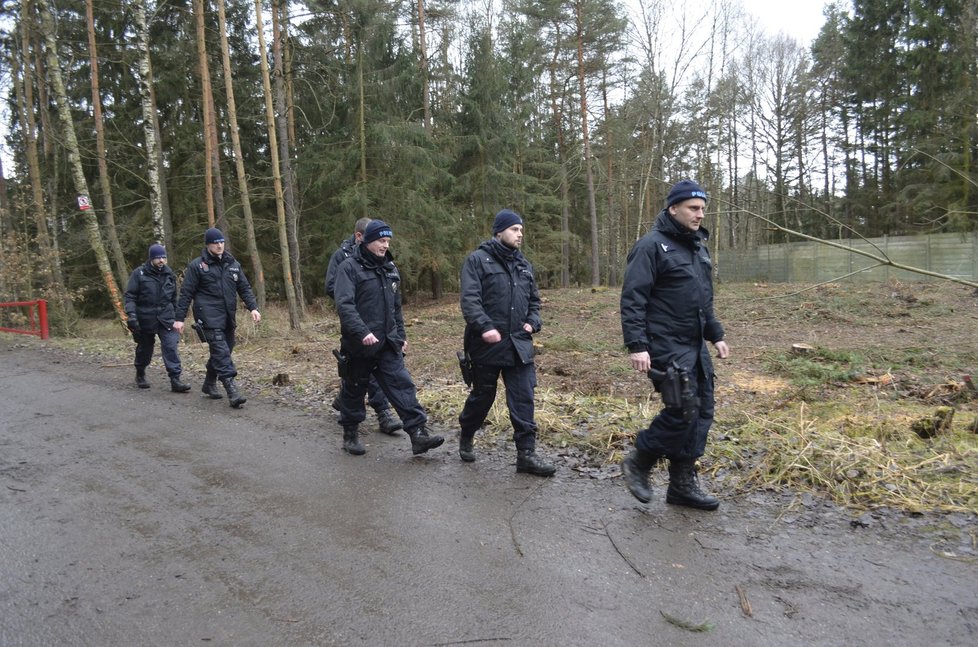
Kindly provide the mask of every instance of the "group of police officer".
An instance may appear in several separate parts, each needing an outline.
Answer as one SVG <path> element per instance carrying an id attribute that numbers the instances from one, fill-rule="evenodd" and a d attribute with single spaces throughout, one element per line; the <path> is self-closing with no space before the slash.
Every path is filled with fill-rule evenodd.
<path id="1" fill-rule="evenodd" d="M 202 341 L 209 345 L 209 355 L 202 391 L 208 398 L 219 399 L 223 397 L 217 386 L 218 379 L 226 390 L 230 405 L 236 409 L 246 402 L 235 381 L 237 371 L 231 356 L 235 343 L 237 298 L 241 297 L 255 323 L 261 320 L 257 302 L 240 263 L 225 249 L 226 241 L 223 233 L 217 227 L 205 231 L 203 253 L 187 265 L 182 286 L 177 297 L 175 273 L 167 266 L 167 253 L 163 246 L 156 244 L 149 246 L 147 262 L 132 272 L 124 296 L 128 327 L 136 343 L 135 361 L 136 383 L 139 388 L 150 388 L 144 372 L 152 357 L 156 338 L 160 339 L 164 364 L 171 381 L 171 390 L 180 393 L 189 392 L 190 386 L 181 381 L 182 368 L 177 348 L 189 307 L 193 301 L 193 327 Z"/>
<path id="2" fill-rule="evenodd" d="M 666 503 L 715 511 L 720 501 L 700 488 L 695 463 L 703 455 L 714 414 L 714 370 L 706 342 L 713 344 L 720 359 L 730 355 L 723 329 L 713 310 L 712 266 L 707 246 L 709 232 L 702 226 L 708 194 L 695 182 L 685 179 L 673 186 L 651 232 L 639 240 L 629 253 L 621 297 L 621 326 L 633 369 L 648 372 L 666 405 L 636 438 L 634 449 L 620 465 L 627 489 L 643 503 L 651 500 L 650 471 L 663 458 L 670 461 Z M 477 460 L 473 441 L 492 407 L 502 375 L 517 454 L 516 472 L 551 477 L 556 467 L 536 452 L 537 427 L 534 415 L 535 366 L 532 336 L 542 328 L 539 293 L 532 267 L 521 252 L 524 234 L 522 216 L 505 208 L 493 218 L 492 236 L 466 257 L 460 275 L 461 310 L 465 321 L 462 367 L 470 391 L 459 417 L 459 458 L 467 463 Z M 393 435 L 403 428 L 416 456 L 444 444 L 444 438 L 430 433 L 424 408 L 403 359 L 408 346 L 401 303 L 401 280 L 390 250 L 394 230 L 384 221 L 362 218 L 330 260 L 325 282 L 327 294 L 334 299 L 341 327 L 339 362 L 342 389 L 332 405 L 340 412 L 344 450 L 353 455 L 365 454 L 358 427 L 366 418 L 365 396 L 377 415 L 381 431 Z M 147 389 L 145 373 L 158 334 L 173 392 L 186 392 L 176 348 L 189 304 L 193 301 L 194 327 L 211 348 L 203 390 L 211 398 L 222 397 L 215 384 L 220 379 L 234 408 L 246 402 L 236 386 L 233 360 L 236 299 L 241 296 L 256 323 L 261 317 L 249 284 L 238 262 L 225 250 L 221 231 L 207 229 L 203 254 L 189 264 L 178 300 L 174 274 L 166 265 L 164 248 L 151 245 L 148 262 L 132 273 L 126 293 L 126 309 L 136 343 L 136 385 Z M 675 385 L 665 383 L 682 374 L 683 402 L 665 396 Z"/>

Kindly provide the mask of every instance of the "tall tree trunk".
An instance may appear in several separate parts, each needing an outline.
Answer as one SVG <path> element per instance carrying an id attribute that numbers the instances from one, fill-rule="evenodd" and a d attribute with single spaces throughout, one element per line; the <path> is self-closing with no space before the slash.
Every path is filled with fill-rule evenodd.
<path id="1" fill-rule="evenodd" d="M 559 43 L 555 47 L 549 66 L 551 109 L 557 141 L 558 164 L 560 173 L 561 233 L 560 287 L 567 288 L 570 284 L 570 277 L 569 266 L 570 262 L 569 201 L 568 174 L 566 166 L 565 137 L 563 125 L 562 96 L 562 87 L 557 81 L 557 69 L 559 54 Z"/>
<path id="2" fill-rule="evenodd" d="M 140 52 L 139 63 L 139 83 L 143 120 L 143 131 L 146 149 L 150 207 L 155 238 L 157 242 L 169 244 L 162 210 L 160 170 L 158 163 L 160 157 L 158 153 L 160 148 L 154 123 L 155 107 L 151 92 L 152 82 L 150 68 L 150 41 L 146 13 L 145 0 L 137 0 L 133 6 Z"/>
<path id="3" fill-rule="evenodd" d="M 0 156 L 0 255 L 2 255 L 4 241 L 7 232 L 11 227 L 11 214 L 10 205 L 5 176 L 2 163 L 2 156 Z M 0 287 L 0 293 L 4 293 L 2 287 Z M 2 265 L 2 256 L 0 257 L 0 265 Z M 2 276 L 0 276 L 0 281 L 2 281 Z"/>
<path id="4" fill-rule="evenodd" d="M 33 22 L 30 18 L 30 5 L 26 1 L 21 8 L 21 47 L 20 55 L 14 50 L 11 54 L 11 72 L 24 139 L 36 231 L 36 240 L 40 253 L 45 287 L 52 290 L 56 296 L 58 305 L 66 316 L 73 314 L 74 310 L 66 288 L 60 257 L 49 234 L 47 209 L 45 205 L 42 179 L 36 135 L 37 128 L 33 110 L 33 93 L 27 69 L 30 59 L 30 26 Z M 21 74 L 21 61 L 23 61 L 24 74 Z"/>
<path id="5" fill-rule="evenodd" d="M 423 117 L 423 125 L 426 133 L 431 133 L 430 85 L 430 76 L 427 51 L 424 0 L 417 0 L 419 36 L 420 68 L 422 87 Z"/>
<path id="6" fill-rule="evenodd" d="M 280 13 L 285 11 L 278 0 L 273 0 L 271 5 L 273 42 L 272 53 L 274 64 L 274 94 L 276 110 L 276 121 L 283 186 L 290 263 L 298 305 L 301 314 L 305 315 L 305 304 L 300 261 L 301 254 L 298 233 L 298 215 L 296 181 L 291 161 L 293 148 L 289 137 L 288 106 L 286 95 L 284 57 L 287 35 L 286 25 Z"/>
<path id="7" fill-rule="evenodd" d="M 600 271 L 599 256 L 600 252 L 596 204 L 588 124 L 586 71 L 584 63 L 584 41 L 582 7 L 583 2 L 575 2 L 577 49 L 578 77 L 580 97 L 582 137 L 589 214 L 591 227 L 591 281 L 592 287 L 600 286 Z"/>
<path id="8" fill-rule="evenodd" d="M 112 304 L 121 322 L 125 321 L 126 317 L 121 301 L 119 289 L 113 275 L 112 270 L 99 230 L 96 210 L 90 204 L 89 191 L 82 167 L 80 154 L 69 105 L 59 64 L 53 18 L 49 6 L 49 0 L 38 0 L 41 20 L 41 27 L 47 48 L 48 72 L 55 95 L 59 117 L 62 123 L 62 137 L 68 152 L 70 167 L 81 207 L 83 201 L 88 202 L 89 209 L 83 211 L 87 232 Z"/>
<path id="9" fill-rule="evenodd" d="M 162 138 L 158 112 L 155 108 L 157 106 L 151 61 L 147 59 L 148 82 L 150 93 L 150 105 L 154 107 L 152 114 L 152 122 L 156 145 L 156 152 L 159 183 L 157 188 L 159 192 L 160 204 L 164 234 L 165 246 L 169 249 L 174 249 L 173 226 L 168 196 L 168 192 L 163 154 Z"/>
<path id="10" fill-rule="evenodd" d="M 358 129 L 360 153 L 360 158 L 359 162 L 360 170 L 360 182 L 367 183 L 367 164 L 365 122 L 366 118 L 364 78 L 363 65 L 362 42 L 357 45 L 357 54 L 358 106 Z M 366 211 L 360 215 L 363 217 L 367 216 Z"/>
<path id="11" fill-rule="evenodd" d="M 209 226 L 214 228 L 217 224 L 215 214 L 213 174 L 215 170 L 212 165 L 213 156 L 211 135 L 213 114 L 207 99 L 210 86 L 209 68 L 207 63 L 203 0 L 193 0 L 193 13 L 195 18 L 198 65 L 202 93 L 201 108 L 203 119 L 204 164 L 205 198 Z"/>
<path id="12" fill-rule="evenodd" d="M 102 191 L 105 208 L 105 227 L 116 268 L 117 276 L 120 285 L 128 279 L 129 270 L 119 240 L 115 221 L 111 187 L 106 158 L 105 141 L 99 85 L 99 73 L 94 21 L 93 0 L 86 0 L 86 13 L 91 72 L 92 95 L 100 187 Z"/>
<path id="13" fill-rule="evenodd" d="M 607 67 L 603 67 L 602 76 L 603 117 L 607 133 L 607 162 L 606 166 L 607 182 L 607 200 L 608 256 L 608 267 L 607 282 L 610 287 L 618 287 L 618 264 L 617 235 L 618 231 L 617 220 L 615 216 L 614 165 L 614 140 L 611 122 L 611 116 L 608 98 Z"/>
<path id="14" fill-rule="evenodd" d="M 241 195 L 242 207 L 246 228 L 248 252 L 251 258 L 253 273 L 252 283 L 260 310 L 264 310 L 266 294 L 264 271 L 256 240 L 249 188 L 244 163 L 239 133 L 230 62 L 230 52 L 227 34 L 226 16 L 224 0 L 217 0 L 222 63 L 224 73 L 225 89 L 228 110 L 229 130 L 231 138 L 239 191 Z"/>
<path id="15" fill-rule="evenodd" d="M 272 90 L 263 23 L 261 0 L 255 0 L 255 8 L 266 117 L 266 122 L 269 140 L 269 148 L 272 159 L 273 184 L 275 193 L 281 258 L 282 258 L 283 280 L 289 311 L 290 329 L 300 329 L 300 310 L 297 303 L 289 259 L 290 259 L 286 222 L 275 122 L 272 100 Z"/>

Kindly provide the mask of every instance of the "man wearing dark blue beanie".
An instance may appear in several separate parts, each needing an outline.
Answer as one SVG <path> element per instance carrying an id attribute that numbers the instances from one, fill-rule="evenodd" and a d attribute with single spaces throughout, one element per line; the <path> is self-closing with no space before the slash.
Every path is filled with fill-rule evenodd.
<path id="1" fill-rule="evenodd" d="M 337 273 L 340 266 L 346 259 L 353 255 L 354 251 L 363 241 L 364 235 L 368 226 L 372 220 L 367 217 L 362 217 L 355 222 L 353 235 L 342 242 L 329 261 L 325 278 L 325 290 L 327 295 L 335 301 L 335 286 Z M 396 435 L 398 430 L 403 429 L 403 423 L 392 410 L 388 399 L 374 377 L 370 376 L 367 387 L 367 402 L 375 411 L 381 433 L 389 435 Z M 341 408 L 341 394 L 337 393 L 332 402 L 332 407 L 339 412 Z"/>
<path id="2" fill-rule="evenodd" d="M 468 372 L 467 383 L 471 389 L 460 414 L 459 455 L 463 462 L 475 462 L 474 434 L 483 425 L 496 398 L 498 379 L 502 375 L 517 454 L 516 471 L 545 477 L 553 475 L 557 469 L 536 452 L 536 426 L 534 408 L 534 391 L 536 380 L 532 335 L 542 329 L 541 302 L 532 267 L 519 250 L 523 241 L 523 219 L 509 208 L 496 213 L 492 228 L 493 236 L 467 257 L 462 266 L 460 279 L 461 309 L 465 320 L 463 365 Z"/>
<path id="3" fill-rule="evenodd" d="M 160 339 L 163 362 L 171 381 L 171 391 L 178 393 L 186 393 L 191 387 L 181 381 L 182 368 L 178 350 L 180 334 L 174 328 L 174 316 L 177 293 L 176 275 L 167 265 L 167 252 L 161 244 L 152 244 L 148 250 L 146 262 L 131 273 L 124 295 L 124 305 L 127 316 L 127 325 L 136 343 L 134 366 L 136 370 L 136 383 L 139 388 L 148 389 L 150 385 L 145 376 L 145 371 L 152 359 L 156 337 Z"/>
<path id="4" fill-rule="evenodd" d="M 410 439 L 413 455 L 423 454 L 441 445 L 445 438 L 429 433 L 427 414 L 417 398 L 416 387 L 404 363 L 407 338 L 402 309 L 400 276 L 389 249 L 393 233 L 391 227 L 381 220 L 372 220 L 365 228 L 362 241 L 337 269 L 334 288 L 334 299 L 341 326 L 340 364 L 343 371 L 339 404 L 340 423 L 343 428 L 343 450 L 353 455 L 363 455 L 366 451 L 359 438 L 359 424 L 367 417 L 364 401 L 371 376 L 375 379 L 402 421 L 404 431 Z"/>
<path id="5" fill-rule="evenodd" d="M 523 219 L 515 212 L 508 209 L 503 209 L 496 214 L 492 229 L 493 237 L 514 225 L 523 225 Z"/>
<path id="6" fill-rule="evenodd" d="M 677 183 L 671 188 L 667 198 L 666 205 L 667 208 L 684 201 L 695 198 L 699 198 L 705 201 L 708 199 L 707 192 L 694 181 L 686 179 Z"/>
<path id="7" fill-rule="evenodd" d="M 624 342 L 629 351 L 632 368 L 652 376 L 655 389 L 663 394 L 664 407 L 636 438 L 634 449 L 621 465 L 625 485 L 634 496 L 644 503 L 651 499 L 649 472 L 661 458 L 669 459 L 669 483 L 666 495 L 666 503 L 714 511 L 719 505 L 718 498 L 700 489 L 695 464 L 705 452 L 708 433 L 714 418 L 714 369 L 706 342 L 713 343 L 719 359 L 728 358 L 730 350 L 724 339 L 724 330 L 713 311 L 712 265 L 707 245 L 709 233 L 702 225 L 708 194 L 693 180 L 682 180 L 672 187 L 651 232 L 637 242 L 628 255 L 620 302 L 620 313 Z"/>

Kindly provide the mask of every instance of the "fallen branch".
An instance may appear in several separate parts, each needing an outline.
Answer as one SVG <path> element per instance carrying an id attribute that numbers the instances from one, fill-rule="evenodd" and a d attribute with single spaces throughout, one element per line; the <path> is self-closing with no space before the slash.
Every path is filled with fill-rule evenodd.
<path id="1" fill-rule="evenodd" d="M 645 577 L 644 573 L 636 567 L 634 563 L 623 553 L 609 532 L 607 523 L 602 518 L 602 525 L 604 529 L 604 534 L 609 540 L 613 547 L 622 559 L 641 577 Z"/>

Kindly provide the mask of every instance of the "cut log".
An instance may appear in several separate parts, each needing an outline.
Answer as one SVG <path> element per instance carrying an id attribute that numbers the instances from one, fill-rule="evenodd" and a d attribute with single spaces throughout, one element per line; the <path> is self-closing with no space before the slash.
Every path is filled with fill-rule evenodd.
<path id="1" fill-rule="evenodd" d="M 791 354 L 803 355 L 810 354 L 815 351 L 815 347 L 811 345 L 803 343 L 794 343 L 791 348 Z"/>

